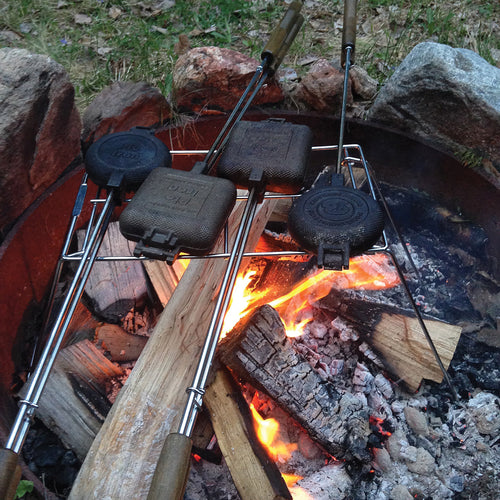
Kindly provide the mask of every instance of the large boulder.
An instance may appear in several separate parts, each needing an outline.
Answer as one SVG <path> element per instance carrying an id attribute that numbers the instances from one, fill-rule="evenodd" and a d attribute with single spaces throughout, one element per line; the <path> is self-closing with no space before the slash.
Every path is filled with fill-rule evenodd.
<path id="1" fill-rule="evenodd" d="M 437 143 L 454 153 L 464 153 L 466 149 L 472 150 L 489 159 L 498 167 L 500 163 L 500 69 L 493 66 L 472 51 L 465 49 L 455 49 L 448 46 L 431 42 L 425 42 L 416 46 L 397 69 L 381 90 L 368 114 L 369 119 L 389 125 L 394 128 L 417 135 Z"/>
<path id="2" fill-rule="evenodd" d="M 254 75 L 259 62 L 236 51 L 224 48 L 212 47 L 199 47 L 190 50 L 180 56 L 175 65 L 173 75 L 173 95 L 178 109 L 198 112 L 209 111 L 228 111 L 233 109 Z M 261 89 L 252 104 L 268 104 L 283 101 L 283 93 L 277 82 L 273 79 L 269 79 Z"/>
<path id="3" fill-rule="evenodd" d="M 110 133 L 126 131 L 136 126 L 151 127 L 159 125 L 171 117 L 171 106 L 159 90 L 144 82 L 132 82 L 122 81 L 113 83 L 98 94 L 84 112 L 82 118 L 83 122 L 82 139 L 85 148 L 101 137 Z"/>
<path id="4" fill-rule="evenodd" d="M 25 50 L 4 48 L 0 50 L 0 190 L 2 194 L 2 202 L 0 206 L 0 232 L 2 236 L 12 223 L 46 188 L 52 184 L 80 153 L 80 142 L 81 124 L 79 114 L 74 103 L 74 89 L 64 68 L 46 56 L 33 54 Z"/>

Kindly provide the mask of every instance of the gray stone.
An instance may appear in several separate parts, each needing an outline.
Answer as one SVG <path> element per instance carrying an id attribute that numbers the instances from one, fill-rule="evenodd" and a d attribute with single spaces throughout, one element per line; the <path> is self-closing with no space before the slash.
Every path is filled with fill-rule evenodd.
<path id="1" fill-rule="evenodd" d="M 478 431 L 482 434 L 487 434 L 493 436 L 497 434 L 500 429 L 500 399 L 491 393 L 481 392 L 469 401 L 469 407 Z"/>
<path id="2" fill-rule="evenodd" d="M 385 448 L 379 448 L 373 447 L 372 451 L 374 455 L 373 465 L 375 469 L 381 472 L 387 472 L 391 469 L 392 465 L 391 458 L 388 452 Z"/>
<path id="3" fill-rule="evenodd" d="M 406 461 L 406 465 L 411 472 L 417 473 L 423 475 L 428 475 L 432 474 L 435 468 L 435 461 L 432 455 L 428 451 L 423 448 L 419 447 L 416 451 L 416 457 L 415 461 L 409 460 Z"/>
<path id="4" fill-rule="evenodd" d="M 369 100 L 373 99 L 376 95 L 378 88 L 378 82 L 374 78 L 370 77 L 365 69 L 357 65 L 353 65 L 350 69 L 350 79 L 352 87 L 352 91 L 354 95 L 359 97 L 363 99 Z"/>
<path id="5" fill-rule="evenodd" d="M 416 408 L 407 406 L 404 410 L 404 414 L 407 422 L 410 428 L 418 435 L 424 435 L 424 436 L 428 434 L 428 426 L 425 414 Z"/>
<path id="6" fill-rule="evenodd" d="M 79 114 L 74 104 L 74 89 L 64 68 L 46 56 L 34 54 L 22 49 L 2 48 L 0 52 L 0 188 L 2 195 L 2 203 L 0 207 L 0 230 L 4 230 L 39 196 L 52 184 L 80 153 L 80 138 L 81 124 Z"/>
<path id="7" fill-rule="evenodd" d="M 498 167 L 500 163 L 500 69 L 493 66 L 472 51 L 465 49 L 455 49 L 448 46 L 431 42 L 424 42 L 415 47 L 380 91 L 367 115 L 369 119 L 386 124 L 402 131 L 418 135 L 439 144 L 452 152 L 463 152 L 467 149 L 477 151 L 482 155 L 487 157 Z"/>
<path id="8" fill-rule="evenodd" d="M 110 133 L 125 131 L 137 126 L 152 127 L 162 123 L 171 117 L 171 107 L 159 90 L 144 82 L 115 82 L 100 92 L 86 109 L 82 118 L 83 123 L 82 138 L 84 145 L 88 146 L 101 137 Z"/>
<path id="9" fill-rule="evenodd" d="M 178 109 L 193 111 L 203 114 L 208 113 L 229 111 L 233 109 L 254 75 L 260 63 L 256 60 L 231 49 L 215 47 L 198 47 L 190 50 L 179 57 L 175 65 L 173 73 L 173 96 Z M 284 96 L 278 83 L 274 78 L 269 78 L 254 99 L 253 105 L 276 103 L 282 101 Z"/>
<path id="10" fill-rule="evenodd" d="M 401 452 L 402 448 L 408 447 L 407 439 L 405 435 L 402 430 L 398 428 L 389 437 L 386 442 L 386 447 L 393 461 L 397 461 L 401 459 Z"/>
<path id="11" fill-rule="evenodd" d="M 401 485 L 396 485 L 391 491 L 390 496 L 390 500 L 413 500 L 413 497 L 405 486 Z"/>

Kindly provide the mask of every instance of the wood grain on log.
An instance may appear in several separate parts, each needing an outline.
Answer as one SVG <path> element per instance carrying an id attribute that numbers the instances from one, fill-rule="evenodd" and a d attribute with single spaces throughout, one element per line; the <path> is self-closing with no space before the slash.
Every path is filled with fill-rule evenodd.
<path id="1" fill-rule="evenodd" d="M 227 263 L 221 259 L 205 259 L 191 262 L 159 319 L 153 333 L 92 446 L 76 480 L 69 498 L 87 500 L 92 498 L 101 500 L 107 498 L 130 500 L 146 498 L 161 449 L 168 433 L 176 429 L 187 398 L 185 390 L 192 381 L 196 365 L 212 314 L 215 298 Z M 247 248 L 254 247 L 273 209 L 273 202 L 265 201 L 260 207 L 251 229 Z M 239 224 L 243 207 L 239 204 L 231 216 L 229 226 L 232 240 Z"/>
<path id="2" fill-rule="evenodd" d="M 402 315 L 383 314 L 373 330 L 371 342 L 375 348 L 382 356 L 389 371 L 404 380 L 410 390 L 416 391 L 424 378 L 438 382 L 443 381 L 443 375 L 422 331 L 417 319 Z M 447 369 L 452 359 L 462 331 L 461 327 L 451 325 L 438 321 L 425 320 L 426 327 L 440 356 L 443 365 Z"/>
<path id="3" fill-rule="evenodd" d="M 85 295 L 91 302 L 96 314 L 111 322 L 117 321 L 131 309 L 143 304 L 147 294 L 144 271 L 140 262 L 128 261 L 103 261 L 95 263 L 94 270 L 90 275 L 85 290 Z M 120 255 L 132 255 L 134 244 L 125 239 L 119 231 L 118 223 L 110 223 L 99 251 L 99 256 Z M 80 247 L 83 240 L 84 232 L 80 231 L 77 233 Z"/>
<path id="4" fill-rule="evenodd" d="M 148 337 L 139 335 L 135 335 L 128 333 L 118 325 L 110 324 L 105 324 L 96 328 L 95 336 L 95 340 L 98 346 L 101 346 L 103 350 L 109 352 L 110 358 L 114 361 L 119 362 L 136 361 L 147 343 Z"/>
<path id="5" fill-rule="evenodd" d="M 253 427 L 253 419 L 247 404 L 242 395 L 240 389 L 226 370 L 218 369 L 213 381 L 207 388 L 204 401 L 208 409 L 219 444 L 237 489 L 241 497 L 246 500 L 275 500 L 292 498 L 284 481 L 276 465 L 269 457 L 258 440 Z"/>
<path id="6" fill-rule="evenodd" d="M 37 410 L 37 415 L 45 424 L 49 428 L 58 435 L 66 446 L 73 450 L 80 460 L 84 459 L 111 406 L 106 396 L 106 384 L 110 378 L 123 375 L 122 369 L 110 362 L 88 339 L 60 350 L 46 385 Z"/>
<path id="7" fill-rule="evenodd" d="M 272 307 L 266 305 L 258 309 L 251 317 L 237 325 L 219 347 L 219 353 L 221 361 L 254 386 L 268 394 L 272 399 L 287 411 L 330 453 L 340 459 L 350 455 L 365 460 L 369 455 L 366 448 L 368 435 L 370 434 L 368 419 L 369 415 L 368 408 L 357 398 L 348 393 L 342 394 L 329 382 L 325 382 L 301 356 L 295 351 L 286 337 L 284 327 L 278 314 Z"/>

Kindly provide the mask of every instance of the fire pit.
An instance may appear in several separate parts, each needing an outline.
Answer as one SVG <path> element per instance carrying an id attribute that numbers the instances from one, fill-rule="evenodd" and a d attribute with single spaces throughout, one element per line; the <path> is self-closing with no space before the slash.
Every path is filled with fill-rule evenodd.
<path id="1" fill-rule="evenodd" d="M 320 380 L 342 373 L 341 363 L 353 364 L 346 369 L 351 381 L 357 382 L 349 389 L 374 399 L 368 388 L 375 387 L 382 396 L 378 402 L 380 415 L 385 411 L 386 418 L 374 415 L 364 423 L 360 416 L 367 408 L 362 405 L 361 414 L 354 411 L 359 401 L 344 400 L 342 404 L 337 404 L 340 399 L 333 393 L 333 412 L 353 420 L 350 425 L 352 443 L 344 451 L 344 456 L 333 449 L 325 456 L 321 450 L 311 452 L 316 462 L 327 457 L 329 470 L 335 469 L 333 476 L 318 468 L 318 477 L 335 477 L 347 485 L 336 497 L 318 491 L 313 498 L 339 498 L 352 488 L 352 479 L 362 482 L 362 488 L 355 493 L 359 498 L 372 497 L 374 492 L 381 495 L 395 486 L 408 487 L 392 476 L 397 468 L 403 475 L 407 463 L 418 464 L 407 468 L 414 474 L 431 477 L 430 458 L 438 458 L 433 439 L 452 447 L 462 438 L 465 442 L 478 426 L 465 429 L 458 424 L 472 411 L 496 403 L 479 394 L 469 403 L 448 411 L 449 399 L 442 388 L 415 396 L 409 405 L 395 398 L 393 384 L 398 381 L 385 376 L 385 366 L 379 367 L 380 373 L 375 372 L 377 353 L 369 351 L 346 320 L 360 325 L 367 316 L 360 305 L 364 303 L 373 307 L 371 291 L 365 297 L 342 290 L 320 300 L 319 315 L 308 327 L 306 338 L 293 341 L 295 350 L 308 358 L 315 357 Z M 498 223 L 494 217 L 499 198 L 498 192 L 483 179 L 448 156 L 426 145 L 390 131 L 351 121 L 346 129 L 346 142 L 360 143 L 379 180 L 396 187 L 388 197 L 402 232 L 418 233 L 427 222 L 439 228 L 443 221 L 461 228 L 462 244 L 477 236 L 479 243 L 471 243 L 481 256 L 480 268 L 484 281 L 473 286 L 478 298 L 498 278 Z M 57 213 L 64 204 L 69 214 L 79 178 L 79 174 L 61 185 L 36 208 L 4 245 L 0 267 L 4 284 L 2 302 L 12 321 L 0 337 L 5 345 L 4 352 L 11 352 L 16 342 L 22 345 L 15 333 L 24 329 L 29 304 L 41 302 L 59 251 L 59 245 L 65 228 L 63 217 L 45 217 L 51 210 Z M 201 120 L 182 128 L 165 128 L 156 135 L 174 149 L 202 149 L 212 142 L 221 126 L 223 119 Z M 322 116 L 278 113 L 274 115 L 312 128 L 316 144 L 332 144 L 338 124 L 334 119 Z M 40 241 L 47 225 L 53 232 L 53 246 L 41 260 L 38 251 L 30 243 Z M 473 491 L 473 486 L 464 486 L 462 474 L 457 470 L 453 484 L 443 484 L 443 495 L 447 492 Z M 475 446 L 485 447 L 489 458 L 484 463 L 490 464 L 498 446 L 495 438 L 478 440 L 474 433 Z M 14 362 L 10 357 L 2 366 L 2 386 L 5 395 L 10 385 Z M 427 217 L 425 196 L 429 197 L 428 205 L 434 208 L 432 200 L 438 200 L 444 215 L 439 221 Z M 426 407 L 435 420 L 431 430 L 422 430 L 418 425 Z M 464 397 L 470 389 L 499 389 L 480 383 L 471 388 L 465 383 L 458 388 Z M 323 160 L 319 154 L 313 165 L 307 182 L 312 183 Z M 338 307 L 362 310 L 362 315 L 346 314 L 339 320 Z M 392 420 L 402 415 L 408 426 L 398 433 Z M 174 167 L 187 170 L 192 160 L 176 157 Z M 256 406 L 274 406 L 273 402 L 253 397 L 253 389 L 249 389 Z M 414 189 L 425 191 L 424 195 L 413 198 L 399 194 Z M 391 443 L 399 448 L 399 459 L 394 459 L 388 433 L 393 435 Z M 360 446 L 357 439 L 376 439 L 370 436 L 377 436 L 378 441 Z M 358 421 L 361 429 L 368 424 L 368 433 L 363 436 L 353 421 Z M 334 345 L 335 354 L 323 354 L 322 348 Z M 246 117 L 260 121 L 264 116 L 260 113 Z M 432 297 L 420 299 L 433 308 Z M 489 361 L 487 349 L 477 353 Z M 422 484 L 434 486 L 433 479 L 425 479 Z M 267 276 L 273 272 L 279 281 L 279 271 L 267 271 Z M 463 321 L 464 317 L 457 314 L 452 320 Z M 446 431 L 442 425 L 448 425 L 450 435 L 445 438 Z M 441 409 L 440 417 L 430 412 Z M 345 361 L 354 350 L 355 358 Z M 461 355 L 461 362 L 467 363 L 466 355 Z M 359 351 L 366 362 L 359 362 Z M 413 495 L 428 494 L 414 490 Z M 426 255 L 420 264 L 426 265 Z M 478 318 L 470 318 L 471 325 Z M 449 419 L 443 424 L 441 417 Z"/>

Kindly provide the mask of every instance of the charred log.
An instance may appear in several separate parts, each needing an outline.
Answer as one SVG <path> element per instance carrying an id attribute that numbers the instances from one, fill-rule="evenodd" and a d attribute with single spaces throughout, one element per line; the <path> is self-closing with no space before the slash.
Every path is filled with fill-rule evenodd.
<path id="1" fill-rule="evenodd" d="M 332 383 L 326 382 L 313 369 L 308 362 L 296 352 L 286 337 L 284 327 L 278 314 L 272 307 L 266 305 L 257 310 L 249 319 L 237 325 L 219 347 L 220 359 L 239 376 L 267 394 L 294 417 L 328 452 L 338 458 L 354 457 L 361 460 L 370 460 L 367 444 L 370 432 L 368 420 L 370 411 L 362 401 L 351 394 L 338 391 Z"/>

